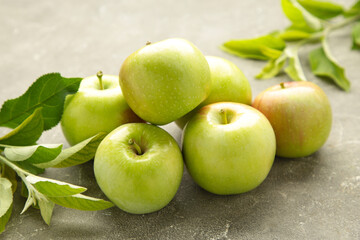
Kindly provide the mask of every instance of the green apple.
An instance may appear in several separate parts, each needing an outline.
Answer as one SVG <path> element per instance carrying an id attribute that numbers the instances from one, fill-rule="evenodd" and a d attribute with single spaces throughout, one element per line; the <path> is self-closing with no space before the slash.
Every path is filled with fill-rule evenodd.
<path id="1" fill-rule="evenodd" d="M 183 161 L 181 152 L 175 140 L 164 130 L 156 126 L 143 123 L 129 123 L 119 127 L 106 136 L 99 146 L 97 150 L 94 162 L 94 170 L 97 183 L 108 198 L 121 209 L 127 212 L 137 214 L 143 214 L 156 211 L 167 205 L 173 198 L 180 184 L 183 173 Z"/>
<path id="2" fill-rule="evenodd" d="M 247 105 L 239 103 L 223 102 L 206 105 L 198 111 L 185 127 L 183 134 L 183 154 L 187 169 L 194 180 L 199 186 L 212 193 L 222 195 L 237 194 L 249 191 L 257 187 L 267 176 L 272 166 L 275 155 L 275 149 L 276 145 L 274 132 L 269 122 L 264 115 L 255 109 Z"/>
<path id="3" fill-rule="evenodd" d="M 212 83 L 210 95 L 195 109 L 181 118 L 176 120 L 176 124 L 182 129 L 185 125 L 198 110 L 202 107 L 209 104 L 219 102 L 236 102 L 251 105 L 252 98 L 251 89 L 250 85 L 247 79 L 242 72 L 236 65 L 229 61 L 223 58 L 210 56 L 206 56 L 210 69 L 211 75 L 211 79 Z"/>
<path id="4" fill-rule="evenodd" d="M 107 75 L 102 76 L 100 71 L 97 76 L 92 76 L 82 79 L 78 92 L 72 95 L 68 95 L 65 101 L 64 110 L 61 121 L 61 127 L 66 138 L 70 145 L 76 144 L 100 132 L 110 132 L 117 127 L 125 123 L 134 122 L 143 122 L 129 107 L 122 94 L 119 84 L 119 80 L 117 76 Z"/>
<path id="5" fill-rule="evenodd" d="M 120 72 L 120 84 L 126 100 L 133 111 L 141 118 L 151 123 L 163 125 L 171 122 L 181 117 L 191 111 L 203 101 L 209 95 L 211 87 L 210 70 L 207 62 L 201 51 L 188 41 L 183 39 L 168 39 L 155 43 L 150 43 L 132 54 L 126 59 L 122 65 Z"/>
<path id="6" fill-rule="evenodd" d="M 253 102 L 253 106 L 263 113 L 269 120 L 276 134 L 277 148 L 276 154 L 281 157 L 294 158 L 307 156 L 317 151 L 326 141 L 329 135 L 331 129 L 332 119 L 331 107 L 326 95 L 320 87 L 313 83 L 309 82 L 286 82 L 269 88 L 259 94 Z"/>

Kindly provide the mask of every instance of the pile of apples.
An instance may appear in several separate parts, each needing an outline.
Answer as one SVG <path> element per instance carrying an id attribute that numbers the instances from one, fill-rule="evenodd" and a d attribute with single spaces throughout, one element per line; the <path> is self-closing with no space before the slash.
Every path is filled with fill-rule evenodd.
<path id="1" fill-rule="evenodd" d="M 253 103 L 250 84 L 241 71 L 230 61 L 216 57 L 204 57 L 200 50 L 187 40 L 181 39 L 168 39 L 155 43 L 150 43 L 132 54 L 125 60 L 121 68 L 119 77 L 104 75 L 100 72 L 96 75 L 83 79 L 78 92 L 67 97 L 61 123 L 64 134 L 69 143 L 73 145 L 100 132 L 109 133 L 98 147 L 94 162 L 94 170 L 97 183 L 108 198 L 121 209 L 129 213 L 142 214 L 156 211 L 167 205 L 175 195 L 182 179 L 184 161 L 190 175 L 197 184 L 211 193 L 223 195 L 244 193 L 255 188 L 263 182 L 271 169 L 275 156 L 292 158 L 308 156 L 318 150 L 325 142 L 330 132 L 332 117 L 330 104 L 324 92 L 315 84 L 308 82 L 294 82 L 282 83 L 264 91 L 257 96 Z M 182 142 L 182 151 L 171 135 L 158 126 L 174 122 L 183 129 Z"/>

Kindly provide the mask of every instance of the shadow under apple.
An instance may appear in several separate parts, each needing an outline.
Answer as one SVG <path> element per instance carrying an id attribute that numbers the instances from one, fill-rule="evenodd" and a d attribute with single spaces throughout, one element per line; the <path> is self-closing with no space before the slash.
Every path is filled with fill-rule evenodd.
<path id="1" fill-rule="evenodd" d="M 128 238 L 149 238 L 161 235 L 165 238 L 176 236 L 187 239 L 202 239 L 220 237 L 226 233 L 228 237 L 232 235 L 239 237 L 268 233 L 275 227 L 288 233 L 292 229 L 285 229 L 289 223 L 279 228 L 279 224 L 282 215 L 292 215 L 295 219 L 299 211 L 290 210 L 306 199 L 306 184 L 317 172 L 322 162 L 321 151 L 309 157 L 297 159 L 288 159 L 276 158 L 273 167 L 266 180 L 257 188 L 249 192 L 237 195 L 223 196 L 212 194 L 197 186 L 185 169 L 183 179 L 178 192 L 173 200 L 164 208 L 157 212 L 144 215 L 136 215 L 128 214 L 116 208 L 105 210 L 108 214 L 97 213 L 104 226 L 112 229 L 117 225 L 120 236 Z M 294 185 L 301 185 L 302 193 L 295 191 Z M 300 194 L 302 199 L 300 203 L 296 198 Z"/>

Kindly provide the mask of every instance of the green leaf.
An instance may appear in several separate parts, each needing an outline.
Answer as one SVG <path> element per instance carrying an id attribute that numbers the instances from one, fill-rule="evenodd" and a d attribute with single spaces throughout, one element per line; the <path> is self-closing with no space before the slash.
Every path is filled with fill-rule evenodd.
<path id="1" fill-rule="evenodd" d="M 3 217 L 11 207 L 13 200 L 12 183 L 6 178 L 0 177 L 0 217 Z"/>
<path id="2" fill-rule="evenodd" d="M 42 168 L 37 167 L 33 165 L 33 164 L 26 161 L 22 161 L 20 162 L 13 162 L 15 165 L 30 173 L 37 175 L 43 173 L 44 173 L 45 170 Z"/>
<path id="3" fill-rule="evenodd" d="M 41 112 L 42 108 L 36 108 L 34 112 L 12 131 L 6 135 L 0 138 L 0 144 L 14 145 L 21 146 L 31 145 L 35 143 L 39 138 L 43 132 L 44 124 Z"/>
<path id="4" fill-rule="evenodd" d="M 278 36 L 285 41 L 296 41 L 309 38 L 311 35 L 311 33 L 297 29 L 293 29 L 289 28 L 280 33 L 279 34 Z"/>
<path id="5" fill-rule="evenodd" d="M 352 17 L 360 14 L 360 0 L 358 0 L 349 10 L 345 11 L 343 15 L 346 17 Z"/>
<path id="6" fill-rule="evenodd" d="M 26 210 L 27 212 L 27 209 L 31 206 L 37 207 L 36 206 L 36 205 L 34 197 L 32 195 L 28 195 L 27 200 L 25 203 L 24 207 L 21 213 L 22 215 Z"/>
<path id="7" fill-rule="evenodd" d="M 343 7 L 340 5 L 329 1 L 309 0 L 297 0 L 305 9 L 313 15 L 319 18 L 324 20 L 333 18 L 343 13 L 344 11 Z"/>
<path id="8" fill-rule="evenodd" d="M 64 100 L 67 94 L 74 93 L 76 92 L 82 79 L 80 78 L 64 78 L 58 73 L 49 73 L 38 78 L 23 95 L 15 99 L 7 100 L 3 105 L 0 112 L 0 126 L 15 128 L 18 126 L 33 113 L 36 108 L 42 107 L 42 112 L 44 123 L 44 130 L 48 130 L 54 126 L 60 121 L 64 104 Z"/>
<path id="9" fill-rule="evenodd" d="M 25 160 L 30 163 L 42 163 L 50 161 L 56 158 L 61 152 L 62 148 L 62 144 L 40 144 L 42 145 L 25 146 L 21 147 L 15 146 L 5 147 L 4 152 L 5 156 L 11 161 L 23 161 Z"/>
<path id="10" fill-rule="evenodd" d="M 12 192 L 14 193 L 16 191 L 17 185 L 16 172 L 11 168 L 6 165 L 3 165 L 2 169 L 0 164 L 0 176 L 1 176 L 8 179 L 11 182 L 12 186 Z"/>
<path id="11" fill-rule="evenodd" d="M 9 220 L 10 219 L 13 207 L 13 205 L 12 203 L 10 207 L 4 215 L 0 217 L 0 235 L 5 229 L 5 227 Z"/>
<path id="12" fill-rule="evenodd" d="M 104 200 L 90 197 L 80 194 L 75 194 L 77 195 L 62 197 L 50 197 L 50 200 L 59 205 L 64 207 L 88 211 L 94 211 L 106 209 L 114 206 L 112 203 Z"/>
<path id="13" fill-rule="evenodd" d="M 317 31 L 322 29 L 322 24 L 320 20 L 311 14 L 295 0 L 281 0 L 281 3 L 283 11 L 289 20 L 292 22 L 293 26 L 299 29 L 306 29 L 310 31 Z"/>
<path id="14" fill-rule="evenodd" d="M 21 181 L 21 185 L 20 194 L 22 197 L 27 198 L 29 195 L 28 189 L 27 188 L 23 181 Z"/>
<path id="15" fill-rule="evenodd" d="M 245 58 L 250 58 L 262 60 L 274 59 L 279 57 L 281 55 L 282 51 L 286 46 L 284 41 L 278 37 L 271 35 L 266 35 L 256 38 L 252 39 L 234 40 L 229 41 L 224 43 L 221 47 L 221 49 L 229 53 Z"/>
<path id="16" fill-rule="evenodd" d="M 288 65 L 285 69 L 285 71 L 292 80 L 297 81 L 306 81 L 306 78 L 303 71 L 298 55 L 298 49 L 296 48 L 289 48 L 285 50 L 285 52 L 288 57 L 289 61 Z"/>
<path id="17" fill-rule="evenodd" d="M 86 188 L 67 183 L 51 179 L 34 176 L 26 176 L 26 180 L 34 186 L 38 191 L 46 196 L 51 197 L 60 197 L 73 195 L 81 193 L 87 190 L 86 189 Z"/>
<path id="18" fill-rule="evenodd" d="M 40 168 L 47 168 L 51 167 L 60 168 L 68 167 L 77 165 L 82 164 L 94 158 L 96 150 L 98 146 L 102 140 L 107 134 L 102 132 L 94 136 L 75 145 L 62 151 L 55 159 L 49 162 L 34 164 L 36 166 Z"/>
<path id="19" fill-rule="evenodd" d="M 50 225 L 50 223 L 53 211 L 55 204 L 51 201 L 47 199 L 42 199 L 38 201 L 38 203 L 40 210 L 41 215 L 43 219 L 46 223 L 48 225 Z"/>
<path id="20" fill-rule="evenodd" d="M 271 78 L 275 76 L 280 72 L 284 65 L 286 61 L 287 57 L 284 53 L 283 55 L 276 59 L 271 59 L 265 66 L 262 70 L 257 76 L 256 74 L 256 78 L 261 79 L 266 79 Z"/>
<path id="21" fill-rule="evenodd" d="M 355 24 L 352 30 L 352 36 L 353 44 L 352 49 L 360 50 L 360 22 L 359 22 Z"/>
<path id="22" fill-rule="evenodd" d="M 309 53 L 309 58 L 312 71 L 316 76 L 325 77 L 330 79 L 337 85 L 342 89 L 349 92 L 350 86 L 350 81 L 346 78 L 344 70 L 336 61 L 332 56 L 324 39 L 322 47 L 316 49 Z"/>
<path id="23" fill-rule="evenodd" d="M 271 59 L 275 59 L 279 57 L 282 53 L 282 50 L 279 50 L 268 47 L 261 47 L 260 50 L 262 54 L 270 58 Z"/>

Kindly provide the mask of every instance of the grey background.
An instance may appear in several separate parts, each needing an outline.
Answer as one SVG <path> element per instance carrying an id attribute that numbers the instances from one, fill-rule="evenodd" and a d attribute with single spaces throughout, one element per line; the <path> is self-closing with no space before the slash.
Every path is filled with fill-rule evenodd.
<path id="1" fill-rule="evenodd" d="M 346 93 L 310 74 L 307 54 L 312 47 L 302 49 L 301 59 L 307 78 L 321 86 L 328 95 L 333 108 L 333 128 L 328 141 L 321 150 L 309 157 L 289 160 L 277 158 L 267 179 L 256 189 L 248 193 L 234 196 L 218 196 L 208 193 L 196 186 L 186 171 L 177 195 L 169 205 L 160 211 L 146 215 L 130 215 L 116 208 L 95 212 L 86 212 L 56 207 L 50 227 L 43 222 L 38 210 L 32 208 L 20 216 L 25 200 L 16 194 L 13 215 L 0 239 L 204 239 L 360 239 L 360 136 L 360 51 L 350 51 L 351 40 L 349 36 L 350 26 L 331 34 L 330 44 L 334 55 L 346 70 L 346 74 L 353 84 L 350 93 Z M 240 59 L 222 52 L 218 47 L 224 41 L 235 38 L 250 38 L 287 26 L 288 22 L 282 13 L 279 1 L 271 0 L 253 1 L 249 0 L 201 1 L 114 1 L 44 1 L 10 1 L 0 0 L 0 104 L 9 98 L 14 98 L 22 94 L 35 79 L 45 73 L 58 72 L 67 77 L 83 77 L 95 74 L 100 69 L 106 74 L 118 74 L 120 66 L 127 56 L 145 44 L 149 40 L 154 42 L 172 37 L 181 37 L 190 40 L 202 50 L 204 54 L 224 57 L 234 62 L 248 78 L 255 96 L 266 88 L 289 79 L 284 75 L 273 79 L 261 81 L 253 79 L 265 63 L 264 62 Z M 86 194 L 96 197 L 103 197 L 94 179 L 92 162 L 83 165 L 66 169 L 47 169 L 45 176 L 88 187 Z M 67 144 L 58 126 L 42 135 L 41 142 Z M 173 124 L 163 126 L 179 141 L 182 132 Z M 351 0 L 338 1 L 348 6 L 352 4 Z"/>

